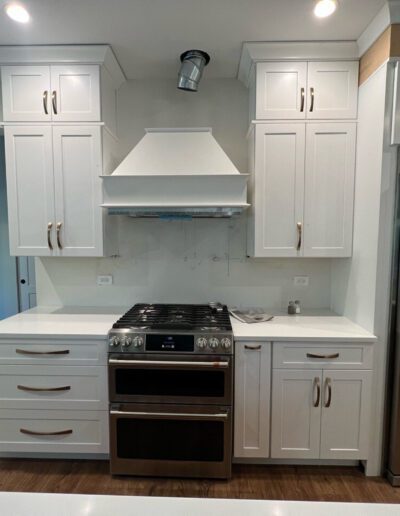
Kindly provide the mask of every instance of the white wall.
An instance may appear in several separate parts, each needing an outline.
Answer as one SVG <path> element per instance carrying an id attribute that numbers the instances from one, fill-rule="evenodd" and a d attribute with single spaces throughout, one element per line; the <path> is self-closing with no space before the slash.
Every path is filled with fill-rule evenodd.
<path id="1" fill-rule="evenodd" d="M 121 218 L 119 226 L 120 257 L 111 259 L 40 259 L 37 265 L 38 304 L 95 305 L 130 305 L 136 301 L 193 302 L 205 302 L 216 300 L 233 305 L 262 306 L 278 309 L 285 308 L 289 299 L 299 298 L 305 308 L 326 308 L 330 306 L 330 260 L 285 259 L 253 260 L 245 258 L 246 226 L 243 217 L 237 221 L 219 220 L 205 220 L 174 222 Z M 212 126 L 214 135 L 240 171 L 247 172 L 247 141 L 248 92 L 239 81 L 232 79 L 203 80 L 197 94 L 178 91 L 174 80 L 143 81 L 130 81 L 122 87 L 118 100 L 118 130 L 121 156 L 126 155 L 142 136 L 146 127 L 177 127 Z M 96 274 L 113 274 L 115 284 L 110 287 L 96 287 Z M 310 275 L 310 286 L 306 288 L 293 287 L 294 275 Z"/>

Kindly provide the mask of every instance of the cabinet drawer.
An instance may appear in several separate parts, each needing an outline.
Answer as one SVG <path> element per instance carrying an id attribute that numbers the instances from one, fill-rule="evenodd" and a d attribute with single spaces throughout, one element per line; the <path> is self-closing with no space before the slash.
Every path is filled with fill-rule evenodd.
<path id="1" fill-rule="evenodd" d="M 107 370 L 106 366 L 91 367 L 29 366 L 2 365 L 0 369 L 0 408 L 39 409 L 65 409 L 88 410 L 107 410 L 108 401 L 107 386 Z"/>
<path id="2" fill-rule="evenodd" d="M 6 410 L 0 410 L 0 452 L 62 453 L 108 453 L 109 448 L 108 433 L 108 411 L 60 411 Z"/>
<path id="3" fill-rule="evenodd" d="M 107 365 L 107 346 L 106 339 L 90 341 L 61 339 L 45 339 L 28 339 L 14 340 L 4 339 L 0 340 L 0 365 L 5 364 L 21 364 L 29 365 L 33 364 L 50 365 L 54 364 L 63 365 L 77 365 L 81 366 L 86 365 Z"/>
<path id="4" fill-rule="evenodd" d="M 312 369 L 372 369 L 372 358 L 373 350 L 370 344 L 365 345 L 359 344 L 348 344 L 330 345 L 318 343 L 312 344 L 291 342 L 289 343 L 273 343 L 273 368 L 290 368 L 299 369 L 303 368 Z"/>

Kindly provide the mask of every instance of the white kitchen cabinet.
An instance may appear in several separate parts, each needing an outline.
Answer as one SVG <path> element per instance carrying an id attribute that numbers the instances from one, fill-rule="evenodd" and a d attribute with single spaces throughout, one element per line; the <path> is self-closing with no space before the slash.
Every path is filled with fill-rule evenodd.
<path id="1" fill-rule="evenodd" d="M 251 192 L 252 215 L 249 219 L 248 255 L 254 257 L 351 257 L 352 251 L 356 129 L 356 123 L 323 122 L 325 123 L 255 124 L 250 135 L 250 149 L 254 154 L 249 161 L 253 164 L 253 185 Z"/>
<path id="2" fill-rule="evenodd" d="M 272 388 L 271 441 L 271 458 L 314 459 L 319 457 L 321 423 L 321 405 L 320 407 L 322 375 L 321 371 L 295 370 L 273 370 Z"/>
<path id="3" fill-rule="evenodd" d="M 271 343 L 236 342 L 235 347 L 235 390 L 234 433 L 234 457 L 238 457 L 269 458 L 269 449 L 270 391 L 271 367 Z"/>
<path id="4" fill-rule="evenodd" d="M 3 118 L 5 122 L 35 122 L 51 121 L 100 122 L 101 115 L 99 65 L 80 65 L 40 66 L 32 65 L 30 66 L 8 66 L 2 67 Z"/>
<path id="5" fill-rule="evenodd" d="M 273 62 L 257 62 L 250 84 L 250 116 L 256 120 L 344 120 L 357 118 L 358 80 L 358 61 L 332 61 L 320 62 L 277 61 Z"/>
<path id="6" fill-rule="evenodd" d="M 4 127 L 6 163 L 8 212 L 11 255 L 22 256 L 52 256 L 53 252 L 50 248 L 49 243 L 55 222 L 54 185 L 52 141 L 52 130 L 50 126 L 43 126 L 15 127 L 8 126 Z"/>
<path id="7" fill-rule="evenodd" d="M 314 119 L 323 119 L 327 120 L 336 119 L 357 119 L 358 80 L 358 62 L 354 61 L 336 61 L 332 62 L 308 62 L 308 105 L 307 118 L 311 120 Z"/>
<path id="8" fill-rule="evenodd" d="M 254 229 L 250 228 L 254 233 L 254 248 L 248 253 L 255 256 L 282 257 L 298 256 L 302 252 L 300 231 L 303 220 L 304 194 L 305 131 L 305 124 L 261 124 L 256 126 L 255 131 L 254 210 Z"/>
<path id="9" fill-rule="evenodd" d="M 306 115 L 306 102 L 305 95 L 307 83 L 307 63 L 303 62 L 271 62 L 267 63 L 258 63 L 256 70 L 256 119 L 304 119 Z"/>
<path id="10" fill-rule="evenodd" d="M 102 172 L 101 132 L 100 126 L 77 127 L 69 126 L 5 126 L 6 167 L 9 219 L 10 247 L 11 255 L 24 256 L 102 256 L 104 252 L 103 231 L 103 219 L 104 215 L 100 206 L 102 197 L 100 176 Z"/>
<path id="11" fill-rule="evenodd" d="M 371 397 L 371 371 L 331 371 L 324 370 L 323 377 L 323 389 L 321 431 L 321 440 L 320 459 L 353 459 L 366 458 L 368 453 L 368 443 Z"/>

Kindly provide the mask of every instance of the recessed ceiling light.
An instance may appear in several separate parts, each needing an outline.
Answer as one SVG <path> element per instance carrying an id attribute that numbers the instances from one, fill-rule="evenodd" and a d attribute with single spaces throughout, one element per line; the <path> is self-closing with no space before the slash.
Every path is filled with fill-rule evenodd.
<path id="1" fill-rule="evenodd" d="M 5 8 L 6 14 L 13 20 L 20 23 L 25 23 L 29 22 L 30 18 L 30 16 L 28 12 L 24 6 L 18 3 L 10 3 L 5 6 Z"/>
<path id="2" fill-rule="evenodd" d="M 338 4 L 337 0 L 318 0 L 315 5 L 314 9 L 314 13 L 316 17 L 322 18 L 327 17 L 331 15 L 336 11 Z"/>

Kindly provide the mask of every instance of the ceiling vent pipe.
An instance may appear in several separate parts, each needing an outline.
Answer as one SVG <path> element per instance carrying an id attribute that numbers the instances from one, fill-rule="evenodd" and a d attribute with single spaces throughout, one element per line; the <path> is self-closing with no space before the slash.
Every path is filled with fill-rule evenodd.
<path id="1" fill-rule="evenodd" d="M 194 92 L 198 92 L 198 85 L 202 76 L 203 69 L 210 62 L 210 57 L 206 52 L 199 50 L 188 50 L 181 54 L 180 58 L 181 62 L 181 67 L 178 76 L 178 89 Z"/>

